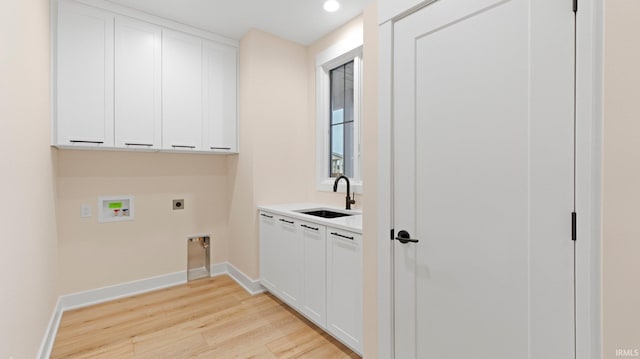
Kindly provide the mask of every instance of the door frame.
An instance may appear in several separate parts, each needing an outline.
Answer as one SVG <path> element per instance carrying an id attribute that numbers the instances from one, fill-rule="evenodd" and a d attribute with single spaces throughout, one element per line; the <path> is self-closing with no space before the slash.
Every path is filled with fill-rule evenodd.
<path id="1" fill-rule="evenodd" d="M 576 31 L 576 125 L 576 211 L 578 215 L 575 267 L 576 279 L 575 285 L 576 295 L 575 311 L 576 325 L 576 359 L 602 359 L 601 330 L 601 172 L 603 120 L 603 29 L 604 23 L 603 0 L 578 0 Z M 378 186 L 377 190 L 378 210 L 376 214 L 376 222 L 378 265 L 377 271 L 378 299 L 377 313 L 378 319 L 377 358 L 394 358 L 393 303 L 393 242 L 389 239 L 392 226 L 393 152 L 393 27 L 395 22 L 437 0 L 425 0 L 417 7 L 379 25 L 379 43 L 378 164 Z"/>

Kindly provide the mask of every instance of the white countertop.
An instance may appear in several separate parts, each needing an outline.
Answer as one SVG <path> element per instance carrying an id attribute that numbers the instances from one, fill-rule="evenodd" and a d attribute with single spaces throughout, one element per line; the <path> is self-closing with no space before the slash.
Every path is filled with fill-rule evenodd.
<path id="1" fill-rule="evenodd" d="M 264 205 L 258 206 L 258 209 L 264 211 L 305 221 L 322 225 L 333 227 L 344 230 L 362 234 L 362 210 L 345 210 L 344 208 L 314 203 L 293 203 L 291 204 L 269 205 Z M 301 210 L 313 210 L 316 209 L 327 209 L 338 212 L 348 213 L 352 213 L 355 215 L 329 219 L 305 214 L 297 212 Z"/>

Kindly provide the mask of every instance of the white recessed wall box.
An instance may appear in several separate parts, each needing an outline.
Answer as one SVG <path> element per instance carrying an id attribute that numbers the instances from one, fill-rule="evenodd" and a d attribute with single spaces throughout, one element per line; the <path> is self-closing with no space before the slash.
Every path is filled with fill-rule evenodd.
<path id="1" fill-rule="evenodd" d="M 102 223 L 134 220 L 134 196 L 104 196 L 98 198 L 99 222 Z"/>

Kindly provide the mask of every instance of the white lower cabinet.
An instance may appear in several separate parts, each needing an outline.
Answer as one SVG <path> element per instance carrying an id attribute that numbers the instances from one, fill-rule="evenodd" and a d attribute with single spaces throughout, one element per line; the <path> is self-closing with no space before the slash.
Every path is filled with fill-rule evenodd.
<path id="1" fill-rule="evenodd" d="M 362 354 L 362 235 L 268 212 L 260 211 L 260 281 L 265 288 L 309 319 L 357 352 Z"/>
<path id="2" fill-rule="evenodd" d="M 302 271 L 303 266 L 301 254 L 302 250 L 302 244 L 301 237 L 302 233 L 300 225 L 296 220 L 284 217 L 278 217 L 277 229 L 278 241 L 280 245 L 277 256 L 280 267 L 279 276 L 280 287 L 279 294 L 286 303 L 299 310 L 301 303 Z"/>
<path id="3" fill-rule="evenodd" d="M 362 320 L 362 235 L 328 227 L 327 232 L 327 330 L 346 344 L 360 352 L 362 351 L 362 333 L 363 329 Z"/>
<path id="4" fill-rule="evenodd" d="M 302 258 L 303 260 L 302 273 L 303 277 L 302 288 L 302 294 L 300 310 L 310 319 L 318 325 L 324 328 L 326 325 L 326 240 L 325 236 L 326 232 L 326 227 L 312 223 L 301 222 L 302 234 L 301 238 L 302 242 L 303 252 Z"/>
<path id="5" fill-rule="evenodd" d="M 259 224 L 260 254 L 260 262 L 259 264 L 261 284 L 268 290 L 273 293 L 277 293 L 280 289 L 280 273 L 278 249 L 280 247 L 276 216 L 270 213 L 260 212 L 259 216 L 260 226 Z"/>

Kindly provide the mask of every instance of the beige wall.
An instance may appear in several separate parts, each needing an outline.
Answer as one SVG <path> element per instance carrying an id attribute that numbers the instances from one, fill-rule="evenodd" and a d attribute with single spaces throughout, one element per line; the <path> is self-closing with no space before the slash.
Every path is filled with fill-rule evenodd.
<path id="1" fill-rule="evenodd" d="M 637 283 L 640 272 L 640 185 L 640 104 L 640 44 L 637 39 L 640 34 L 640 23 L 637 18 L 640 13 L 640 2 L 636 0 L 605 0 L 605 98 L 603 172 L 603 303 L 604 359 L 616 358 L 615 349 L 640 349 L 640 288 Z"/>
<path id="2" fill-rule="evenodd" d="M 341 207 L 345 205 L 345 192 L 336 193 L 316 190 L 316 169 L 315 165 L 316 157 L 316 58 L 318 54 L 330 47 L 350 38 L 358 37 L 362 38 L 363 30 L 363 16 L 361 15 L 353 19 L 344 25 L 308 46 L 307 51 L 308 59 L 307 57 L 308 98 L 307 117 L 308 131 L 306 134 L 306 145 L 305 149 L 307 158 L 313 162 L 313 167 L 308 169 L 306 183 L 308 187 L 309 199 L 314 202 L 332 205 Z M 356 202 L 353 208 L 361 209 L 363 202 L 363 194 L 356 194 L 355 198 Z M 362 120 L 362 128 L 366 127 L 365 121 L 367 120 L 363 113 Z M 363 56 L 363 67 L 366 68 L 368 60 Z M 366 105 L 363 96 L 363 107 Z M 363 180 L 363 191 L 365 186 Z"/>
<path id="3" fill-rule="evenodd" d="M 240 43 L 241 155 L 230 160 L 229 185 L 231 189 L 229 253 L 229 261 L 252 278 L 259 278 L 258 261 L 259 250 L 256 205 L 308 201 L 339 206 L 344 206 L 344 193 L 321 192 L 316 190 L 315 178 L 316 122 L 315 112 L 316 92 L 316 58 L 317 54 L 349 37 L 362 35 L 364 25 L 364 80 L 362 130 L 364 191 L 374 191 L 372 196 L 357 195 L 355 208 L 364 208 L 365 213 L 377 213 L 375 192 L 377 176 L 377 19 L 376 4 L 367 6 L 363 16 L 358 17 L 307 47 L 287 41 L 257 30 L 251 30 Z M 376 245 L 375 239 L 376 227 L 374 217 L 364 215 L 364 281 L 365 353 L 368 359 L 377 357 Z"/>
<path id="4" fill-rule="evenodd" d="M 2 202 L 0 209 L 0 223 L 2 247 L 0 251 L 0 358 L 35 358 L 56 302 L 57 271 L 54 175 L 55 152 L 50 149 L 49 40 L 49 0 L 44 0 L 2 1 L 0 8 L 0 195 Z"/>
<path id="5" fill-rule="evenodd" d="M 378 331 L 377 298 L 377 228 L 376 224 L 377 202 L 377 173 L 378 133 L 377 129 L 378 111 L 378 41 L 377 4 L 373 2 L 365 8 L 364 13 L 308 47 L 309 106 L 308 110 L 309 126 L 315 126 L 316 120 L 316 56 L 324 50 L 349 38 L 356 36 L 363 36 L 363 83 L 361 124 L 363 193 L 356 195 L 356 203 L 354 207 L 363 209 L 363 283 L 364 353 L 365 358 L 377 358 Z M 315 185 L 315 167 L 310 170 L 308 180 L 311 201 L 339 206 L 344 206 L 344 192 L 337 193 L 317 191 Z M 309 158 L 315 159 L 315 131 L 313 127 L 308 142 L 314 146 L 310 150 Z"/>
<path id="6" fill-rule="evenodd" d="M 309 128 L 306 122 L 307 97 L 306 92 L 306 52 L 304 47 L 258 30 L 251 30 L 240 42 L 240 138 L 241 146 L 240 155 L 230 160 L 230 174 L 228 179 L 231 193 L 230 216 L 229 258 L 231 263 L 251 278 L 259 278 L 258 263 L 259 248 L 258 244 L 257 205 L 304 201 L 307 197 L 307 174 L 311 165 L 305 142 Z"/>
<path id="7" fill-rule="evenodd" d="M 57 203 L 60 270 L 60 295 L 186 270 L 187 262 L 186 239 L 190 236 L 200 234 L 212 234 L 212 263 L 227 261 L 228 213 L 229 202 L 227 176 L 227 156 L 183 154 L 61 150 L 58 159 Z M 98 223 L 98 196 L 133 195 L 135 199 L 135 220 L 126 222 Z M 92 207 L 92 218 L 80 218 L 80 208 L 84 203 Z M 185 199 L 184 210 L 172 211 L 172 199 Z"/>

